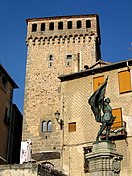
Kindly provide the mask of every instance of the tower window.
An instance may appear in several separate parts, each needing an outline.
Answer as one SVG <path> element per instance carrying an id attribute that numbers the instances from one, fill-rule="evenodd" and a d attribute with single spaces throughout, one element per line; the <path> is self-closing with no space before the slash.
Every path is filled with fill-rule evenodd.
<path id="1" fill-rule="evenodd" d="M 73 55 L 67 55 L 66 60 L 66 66 L 71 66 L 72 56 Z"/>
<path id="2" fill-rule="evenodd" d="M 54 61 L 53 55 L 50 55 L 49 58 L 49 67 L 52 67 L 53 65 L 53 59 Z"/>
<path id="3" fill-rule="evenodd" d="M 78 29 L 82 27 L 82 24 L 80 20 L 78 20 L 77 23 L 77 27 Z"/>
<path id="4" fill-rule="evenodd" d="M 68 21 L 67 26 L 68 29 L 72 29 L 72 21 Z"/>
<path id="5" fill-rule="evenodd" d="M 49 30 L 54 30 L 54 23 L 52 21 L 49 25 Z"/>
<path id="6" fill-rule="evenodd" d="M 50 132 L 52 131 L 52 122 L 50 121 L 48 121 L 47 126 L 47 131 Z"/>
<path id="7" fill-rule="evenodd" d="M 58 22 L 58 29 L 61 30 L 63 29 L 63 22 Z"/>
<path id="8" fill-rule="evenodd" d="M 45 31 L 45 23 L 42 23 L 41 26 L 41 31 Z"/>
<path id="9" fill-rule="evenodd" d="M 72 55 L 67 55 L 67 60 L 71 60 L 72 59 Z"/>
<path id="10" fill-rule="evenodd" d="M 43 121 L 42 124 L 42 132 L 46 132 L 47 130 L 47 125 L 46 121 Z"/>
<path id="11" fill-rule="evenodd" d="M 91 28 L 91 20 L 86 20 L 86 28 Z"/>
<path id="12" fill-rule="evenodd" d="M 51 132 L 52 130 L 52 121 L 47 121 L 49 122 L 43 121 L 42 124 L 42 132 Z"/>
<path id="13" fill-rule="evenodd" d="M 35 23 L 33 24 L 32 25 L 32 32 L 36 32 L 37 30 L 37 24 Z"/>

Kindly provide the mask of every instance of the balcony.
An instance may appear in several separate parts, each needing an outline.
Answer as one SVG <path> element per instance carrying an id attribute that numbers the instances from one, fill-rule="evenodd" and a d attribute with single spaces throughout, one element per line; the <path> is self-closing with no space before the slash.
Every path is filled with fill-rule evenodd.
<path id="1" fill-rule="evenodd" d="M 118 121 L 120 122 L 115 122 L 111 127 L 110 135 L 109 136 L 109 140 L 113 141 L 118 140 L 122 140 L 127 138 L 126 126 L 126 122 L 124 121 Z M 103 135 L 102 133 L 101 139 L 104 140 L 105 140 L 105 131 Z"/>

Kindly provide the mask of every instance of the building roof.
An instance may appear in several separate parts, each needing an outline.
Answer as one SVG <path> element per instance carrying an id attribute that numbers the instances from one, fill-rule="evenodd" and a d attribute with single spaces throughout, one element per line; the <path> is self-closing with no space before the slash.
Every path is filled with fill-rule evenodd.
<path id="1" fill-rule="evenodd" d="M 84 70 L 77 72 L 65 75 L 60 75 L 58 78 L 62 81 L 66 81 L 79 78 L 84 77 L 91 75 L 93 75 L 99 73 L 108 71 L 117 69 L 119 68 L 128 67 L 132 65 L 132 59 L 127 59 L 129 60 L 126 60 L 118 62 L 112 63 L 107 65 L 94 68 L 90 68 L 86 70 Z"/>
<path id="2" fill-rule="evenodd" d="M 18 86 L 10 76 L 1 64 L 0 65 L 0 72 L 3 73 L 3 74 L 11 84 L 13 87 L 14 88 L 20 88 Z"/>
<path id="3" fill-rule="evenodd" d="M 64 19 L 72 18 L 76 18 L 89 17 L 97 17 L 98 19 L 98 14 L 87 14 L 83 15 L 74 15 L 64 16 L 60 16 L 46 17 L 36 18 L 32 18 L 26 19 L 27 24 L 29 22 L 37 21 L 48 20 Z"/>

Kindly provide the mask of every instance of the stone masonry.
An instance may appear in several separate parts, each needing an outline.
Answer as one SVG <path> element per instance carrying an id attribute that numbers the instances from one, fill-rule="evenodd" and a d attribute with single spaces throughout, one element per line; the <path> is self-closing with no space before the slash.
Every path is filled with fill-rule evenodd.
<path id="1" fill-rule="evenodd" d="M 33 153 L 44 151 L 51 151 L 55 150 L 59 151 L 61 150 L 62 134 L 63 133 L 60 129 L 59 125 L 56 120 L 54 114 L 57 110 L 61 111 L 60 107 L 61 99 L 61 92 L 60 81 L 58 78 L 59 75 L 77 72 L 77 71 L 84 70 L 85 64 L 88 68 L 95 63 L 100 59 L 100 37 L 99 22 L 98 15 L 81 15 L 79 16 L 73 16 L 53 17 L 43 18 L 27 19 L 27 55 L 26 76 L 25 87 L 24 110 L 23 139 L 24 140 L 31 139 L 33 144 Z M 52 125 L 52 132 L 42 132 L 42 123 L 43 121 L 47 122 L 51 121 Z"/>

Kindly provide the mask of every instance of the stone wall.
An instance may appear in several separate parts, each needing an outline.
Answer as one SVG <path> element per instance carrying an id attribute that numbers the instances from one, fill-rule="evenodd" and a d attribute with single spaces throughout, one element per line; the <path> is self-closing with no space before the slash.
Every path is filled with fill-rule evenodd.
<path id="1" fill-rule="evenodd" d="M 25 164 L 19 165 L 21 164 L 9 165 L 0 165 L 0 176 L 37 176 L 38 174 L 37 175 L 38 171 L 38 166 L 39 165 L 35 164 L 27 163 L 29 164 Z"/>
<path id="2" fill-rule="evenodd" d="M 59 125 L 56 120 L 54 114 L 57 110 L 61 111 L 60 104 L 61 106 L 61 94 L 60 81 L 57 76 L 64 74 L 71 73 L 84 69 L 84 65 L 90 66 L 94 63 L 99 59 L 99 50 L 98 53 L 96 47 L 100 45 L 100 39 L 98 19 L 98 15 L 88 15 L 84 16 L 75 16 L 51 18 L 27 19 L 27 48 L 28 46 L 27 55 L 26 75 L 25 88 L 24 109 L 23 140 L 31 139 L 33 144 L 33 153 L 50 150 L 51 151 L 61 151 L 63 131 L 61 130 Z M 42 123 L 43 121 L 47 122 L 52 121 L 52 132 L 47 131 L 43 132 L 42 129 Z M 67 29 L 67 23 L 70 19 L 73 24 L 73 29 Z M 63 30 L 58 30 L 57 27 L 59 21 L 63 21 Z M 76 21 L 82 21 L 82 27 L 78 29 L 76 27 Z M 53 21 L 55 27 L 53 31 L 49 30 L 49 24 Z M 86 29 L 86 20 L 91 20 L 91 27 Z M 46 27 L 45 31 L 42 32 L 40 29 L 42 23 L 45 23 Z M 32 32 L 32 25 L 34 24 L 38 25 L 36 31 Z M 67 55 L 73 57 L 68 60 Z M 53 56 L 52 60 L 50 60 L 50 56 Z"/>

